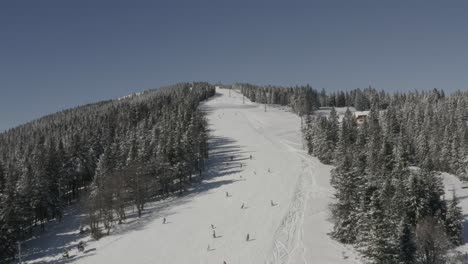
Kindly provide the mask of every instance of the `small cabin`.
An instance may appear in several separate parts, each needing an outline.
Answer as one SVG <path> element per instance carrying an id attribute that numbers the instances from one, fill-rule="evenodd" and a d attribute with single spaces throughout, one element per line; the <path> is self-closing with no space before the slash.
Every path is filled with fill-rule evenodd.
<path id="1" fill-rule="evenodd" d="M 368 114 L 369 116 L 369 111 L 358 111 L 354 112 L 354 117 L 359 127 L 360 126 L 367 120 L 367 118 Z"/>

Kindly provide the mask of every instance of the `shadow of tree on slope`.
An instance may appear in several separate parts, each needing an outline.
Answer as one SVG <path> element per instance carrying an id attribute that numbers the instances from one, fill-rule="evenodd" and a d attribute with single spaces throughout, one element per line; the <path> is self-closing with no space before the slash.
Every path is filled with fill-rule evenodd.
<path id="1" fill-rule="evenodd" d="M 76 248 L 80 240 L 85 240 L 88 234 L 80 234 L 79 229 L 81 224 L 85 222 L 86 215 L 80 207 L 78 203 L 74 204 L 65 209 L 62 221 L 60 222 L 55 219 L 50 221 L 46 227 L 46 231 L 42 232 L 23 243 L 23 249 L 22 260 L 26 262 L 45 257 L 53 257 L 62 254 L 66 250 L 71 250 Z M 48 263 L 53 262 L 57 264 L 58 260 L 51 260 L 49 261 L 36 261 L 33 263 Z"/>
<path id="2" fill-rule="evenodd" d="M 148 223 L 173 215 L 181 213 L 172 209 L 188 203 L 197 196 L 212 190 L 237 182 L 230 177 L 229 179 L 223 179 L 223 177 L 239 173 L 242 171 L 240 167 L 241 161 L 248 159 L 249 152 L 244 151 L 244 147 L 237 144 L 235 140 L 225 137 L 211 137 L 209 141 L 210 151 L 209 159 L 206 164 L 206 169 L 202 174 L 202 178 L 191 186 L 187 192 L 180 196 L 174 196 L 160 201 L 154 200 L 149 202 L 146 206 L 140 219 L 137 216 L 137 212 L 128 211 L 127 221 L 120 225 L 116 225 L 109 236 L 113 241 L 108 242 L 112 243 L 120 238 L 112 238 L 123 235 L 129 231 L 144 230 Z M 50 224 L 48 230 L 40 235 L 29 240 L 24 243 L 24 253 L 23 260 L 28 262 L 33 261 L 36 263 L 73 263 L 80 259 L 95 254 L 96 248 L 87 249 L 83 252 L 78 253 L 76 249 L 79 241 L 92 241 L 88 234 L 79 234 L 80 225 L 86 222 L 86 214 L 77 204 L 66 209 L 62 222 L 54 222 Z M 70 259 L 60 258 L 65 249 L 70 252 Z M 46 257 L 51 260 L 38 260 Z"/>
<path id="3" fill-rule="evenodd" d="M 236 174 L 241 172 L 239 163 L 231 162 L 231 156 L 238 159 L 247 155 L 242 146 L 237 145 L 234 140 L 224 137 L 211 137 L 209 142 L 210 146 L 210 154 L 206 166 L 206 170 L 202 173 L 202 177 L 199 182 L 194 183 L 183 195 L 176 196 L 160 201 L 148 204 L 143 213 L 141 218 L 137 218 L 136 215 L 129 215 L 130 220 L 123 224 L 124 228 L 115 230 L 113 234 L 120 234 L 128 231 L 141 230 L 145 229 L 146 225 L 156 219 L 166 217 L 180 213 L 172 210 L 173 208 L 181 206 L 190 202 L 199 195 L 239 181 L 240 180 L 233 180 L 231 176 L 229 179 L 223 179 L 224 176 Z M 226 162 L 232 164 L 226 166 Z"/>

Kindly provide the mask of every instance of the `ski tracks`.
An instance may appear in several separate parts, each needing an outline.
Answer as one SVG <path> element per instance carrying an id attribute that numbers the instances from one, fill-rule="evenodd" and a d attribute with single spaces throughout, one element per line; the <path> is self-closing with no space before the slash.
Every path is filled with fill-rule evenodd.
<path id="1" fill-rule="evenodd" d="M 308 263 L 305 257 L 306 247 L 304 246 L 303 239 L 304 235 L 302 226 L 303 226 L 305 210 L 307 205 L 307 201 L 309 194 L 308 188 L 311 184 L 310 179 L 303 173 L 301 173 L 291 202 L 289 211 L 283 219 L 275 235 L 275 240 L 271 260 L 267 263 L 278 264 L 285 264 L 290 263 L 294 256 L 300 255 L 304 263 Z M 303 168 L 307 166 L 303 160 Z"/>
<path id="2" fill-rule="evenodd" d="M 290 140 L 284 140 L 280 143 L 287 148 L 290 153 L 300 156 L 302 165 L 302 169 L 298 179 L 288 212 L 282 221 L 275 234 L 274 244 L 272 250 L 271 256 L 267 263 L 276 264 L 285 264 L 303 262 L 301 263 L 308 264 L 306 256 L 307 247 L 305 245 L 303 240 L 304 236 L 304 222 L 305 214 L 309 197 L 314 190 L 320 192 L 320 188 L 316 183 L 315 177 L 312 173 L 312 164 L 303 150 L 296 148 L 302 144 L 289 141 Z"/>
<path id="3" fill-rule="evenodd" d="M 323 203 L 324 198 L 326 201 L 332 194 L 332 190 L 324 185 L 323 179 L 319 180 L 316 176 L 320 176 L 320 168 L 318 161 L 310 157 L 305 150 L 298 148 L 302 144 L 288 140 L 281 140 L 280 143 L 286 147 L 291 154 L 295 154 L 301 158 L 302 169 L 297 182 L 289 211 L 282 221 L 274 236 L 274 245 L 272 250 L 271 259 L 266 263 L 277 264 L 292 264 L 301 263 L 308 264 L 307 258 L 311 258 L 306 255 L 308 247 L 304 242 L 304 236 L 306 212 L 309 220 L 316 217 L 321 217 L 320 215 L 324 213 L 328 213 L 328 203 Z M 346 254 L 348 260 L 352 263 L 360 263 L 359 258 L 354 252 L 352 248 L 347 247 L 335 241 L 329 240 L 328 245 L 334 247 L 336 250 Z M 310 202 L 314 205 L 313 211 L 307 206 Z M 318 251 L 312 255 L 317 255 Z"/>

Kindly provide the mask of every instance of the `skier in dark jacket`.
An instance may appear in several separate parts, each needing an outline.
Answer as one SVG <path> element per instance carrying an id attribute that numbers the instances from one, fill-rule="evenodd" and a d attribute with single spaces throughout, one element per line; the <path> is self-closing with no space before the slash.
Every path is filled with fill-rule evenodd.
<path id="1" fill-rule="evenodd" d="M 78 249 L 78 251 L 83 252 L 84 250 L 84 242 L 82 241 L 80 241 L 77 247 Z"/>

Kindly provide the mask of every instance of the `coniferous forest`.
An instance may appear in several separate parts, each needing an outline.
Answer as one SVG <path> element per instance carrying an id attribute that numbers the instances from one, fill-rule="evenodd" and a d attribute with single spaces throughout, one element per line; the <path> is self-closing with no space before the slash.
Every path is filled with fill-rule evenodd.
<path id="1" fill-rule="evenodd" d="M 309 86 L 285 87 L 236 84 L 232 86 L 253 102 L 288 106 L 301 117 L 304 142 L 309 154 L 317 157 L 322 163 L 333 165 L 331 180 L 335 198 L 330 207 L 330 217 L 334 225 L 330 236 L 342 243 L 353 245 L 370 263 L 402 264 L 419 263 L 455 263 L 457 256 L 451 249 L 463 243 L 463 216 L 456 193 L 445 193 L 439 172 L 447 172 L 467 180 L 466 159 L 468 152 L 468 92 L 459 92 L 449 95 L 438 89 L 426 92 L 388 93 L 371 88 L 329 93 L 316 90 Z M 208 125 L 203 112 L 198 109 L 199 103 L 215 94 L 215 87 L 207 82 L 183 83 L 122 98 L 74 108 L 44 117 L 0 134 L 0 259 L 9 259 L 17 252 L 16 243 L 45 228 L 50 219 L 60 220 L 67 206 L 80 201 L 85 207 L 91 235 L 97 239 L 109 233 L 113 226 L 126 220 L 126 208 L 133 205 L 140 217 L 150 199 L 184 193 L 189 186 L 202 175 L 205 161 L 208 157 Z M 359 124 L 351 109 L 368 111 L 364 122 Z"/>
<path id="2" fill-rule="evenodd" d="M 197 83 L 183 83 L 155 90 L 151 90 L 116 100 L 87 105 L 63 111 L 31 122 L 0 134 L 0 259 L 7 259 L 16 253 L 16 242 L 30 237 L 35 229 L 44 229 L 47 221 L 54 218 L 60 220 L 66 207 L 80 199 L 86 206 L 92 235 L 97 238 L 108 232 L 113 224 L 125 220 L 125 207 L 131 205 L 136 207 L 140 216 L 149 198 L 183 192 L 192 181 L 202 173 L 204 161 L 208 156 L 208 129 L 204 113 L 197 109 L 200 102 L 214 95 L 215 87 L 207 83 Z"/>
<path id="3" fill-rule="evenodd" d="M 333 165 L 331 184 L 335 190 L 335 201 L 330 207 L 334 228 L 330 235 L 340 242 L 353 245 L 372 263 L 456 263 L 454 253 L 449 254 L 451 249 L 463 243 L 463 213 L 458 205 L 459 201 L 455 193 L 446 193 L 438 172 L 447 172 L 466 180 L 466 159 L 468 152 L 468 92 L 457 92 L 447 97 L 443 91 L 435 89 L 428 92 L 413 92 L 389 94 L 372 88 L 358 89 L 347 92 L 324 93 L 316 91 L 309 86 L 292 88 L 239 84 L 243 95 L 258 103 L 288 105 L 304 119 L 303 135 L 309 154 L 315 156 L 323 163 Z M 369 110 L 366 121 L 359 125 L 350 109 L 340 115 L 334 107 L 353 107 L 358 110 Z M 317 111 L 321 106 L 330 109 L 329 114 Z"/>

